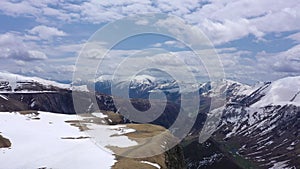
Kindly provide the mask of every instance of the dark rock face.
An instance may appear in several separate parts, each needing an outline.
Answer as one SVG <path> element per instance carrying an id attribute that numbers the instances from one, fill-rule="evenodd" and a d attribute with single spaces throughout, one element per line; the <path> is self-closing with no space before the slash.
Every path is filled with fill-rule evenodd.
<path id="1" fill-rule="evenodd" d="M 15 81 L 14 84 L 8 81 L 0 81 L 0 95 L 5 96 L 0 99 L 0 111 L 12 111 L 33 110 L 37 110 L 53 112 L 58 113 L 71 114 L 75 113 L 73 106 L 72 98 L 72 94 L 71 90 L 67 89 L 63 89 L 56 86 L 43 84 L 36 81 L 25 80 L 23 81 Z"/>
<path id="2" fill-rule="evenodd" d="M 73 106 L 72 98 L 72 94 L 68 91 L 63 91 L 65 92 L 53 93 L 14 93 L 4 94 L 7 96 L 8 100 L 6 101 L 0 102 L 3 106 L 1 110 L 2 111 L 12 111 L 31 110 L 36 110 L 52 112 L 57 113 L 70 114 L 74 114 L 75 112 Z M 10 106 L 7 105 L 12 105 Z"/>
<path id="3" fill-rule="evenodd" d="M 28 110 L 28 106 L 27 104 L 17 100 L 8 98 L 9 96 L 7 95 L 1 94 L 2 96 L 7 98 L 8 99 L 5 99 L 1 97 L 0 98 L 0 111 L 4 112 L 9 111 L 7 112 L 15 111 Z"/>
<path id="4" fill-rule="evenodd" d="M 218 144 L 211 139 L 202 144 L 200 144 L 197 138 L 195 139 L 188 139 L 183 142 L 184 146 L 183 150 L 186 162 L 187 168 L 192 169 L 196 168 L 211 169 L 220 169 L 224 168 L 237 169 L 241 169 L 243 168 L 239 166 L 230 159 L 230 155 L 229 155 L 222 151 L 222 150 Z"/>
<path id="5" fill-rule="evenodd" d="M 165 162 L 168 169 L 185 169 L 186 167 L 185 161 L 184 158 L 183 150 L 181 146 L 178 145 L 166 152 L 166 157 Z"/>
<path id="6" fill-rule="evenodd" d="M 12 111 L 33 110 L 44 111 L 58 113 L 67 114 L 86 113 L 94 110 L 92 106 L 88 111 L 88 108 L 92 103 L 90 99 L 90 93 L 84 92 L 78 92 L 77 96 L 79 97 L 78 101 L 80 105 L 78 106 L 83 108 L 78 110 L 78 112 L 75 111 L 73 101 L 72 94 L 72 90 L 65 90 L 62 89 L 57 91 L 33 92 L 22 92 L 24 93 L 18 92 L 6 93 L 0 94 L 8 98 L 6 99 L 0 98 L 0 111 Z M 113 104 L 113 101 L 111 97 L 106 95 L 102 95 L 98 94 L 97 97 L 97 102 L 101 110 L 107 110 L 114 111 L 116 110 Z"/>

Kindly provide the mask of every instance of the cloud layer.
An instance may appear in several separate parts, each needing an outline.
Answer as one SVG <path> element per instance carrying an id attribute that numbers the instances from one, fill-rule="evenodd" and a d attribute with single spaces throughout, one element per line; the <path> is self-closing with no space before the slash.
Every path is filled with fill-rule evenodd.
<path id="1" fill-rule="evenodd" d="M 6 33 L 1 35 L 0 36 L 0 54 L 1 52 L 0 58 L 5 59 L 9 59 L 25 61 L 42 60 L 48 59 L 45 53 L 32 49 L 27 46 L 26 45 L 23 40 L 21 36 L 13 33 Z"/>
<path id="2" fill-rule="evenodd" d="M 15 21 L 16 29 L 0 27 L 0 60 L 5 60 L 13 66 L 21 67 L 24 73 L 29 72 L 32 67 L 32 73 L 43 72 L 57 77 L 60 72 L 65 72 L 66 78 L 70 78 L 74 65 L 75 59 L 81 48 L 92 34 L 88 28 L 93 27 L 100 27 L 104 24 L 131 15 L 149 13 L 165 13 L 178 16 L 187 23 L 201 29 L 216 46 L 225 68 L 227 76 L 238 79 L 245 79 L 262 80 L 266 78 L 275 79 L 283 76 L 300 75 L 299 62 L 300 44 L 300 2 L 293 0 L 281 0 L 277 1 L 269 0 L 260 1 L 240 0 L 187 0 L 183 1 L 149 0 L 140 1 L 136 0 L 120 1 L 79 0 L 75 1 L 47 0 L 42 1 L 28 0 L 0 0 L 0 10 L 2 16 L 17 18 L 26 21 L 24 30 L 18 30 L 17 26 L 24 26 Z M 167 40 L 162 42 L 153 43 L 148 47 L 179 48 L 181 51 L 184 47 L 176 41 Z M 258 50 L 250 45 L 258 43 L 267 44 L 279 44 L 278 52 L 270 52 L 266 50 Z M 139 20 L 136 24 L 146 25 L 148 20 Z M 116 54 L 132 52 L 124 50 L 115 50 Z M 284 47 L 278 41 L 287 41 Z M 10 68 L 1 65 L 5 70 Z M 173 23 L 167 26 L 171 29 Z M 275 36 L 269 39 L 270 34 Z M 84 39 L 78 39 L 79 35 Z M 185 52 L 177 53 L 181 55 Z M 250 44 L 249 46 L 242 43 Z"/>

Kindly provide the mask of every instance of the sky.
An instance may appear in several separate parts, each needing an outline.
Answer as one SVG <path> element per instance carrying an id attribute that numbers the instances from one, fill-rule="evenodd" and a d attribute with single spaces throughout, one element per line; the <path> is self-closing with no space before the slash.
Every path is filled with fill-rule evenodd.
<path id="1" fill-rule="evenodd" d="M 126 1 L 116 0 L 112 1 L 92 0 L 46 0 L 42 1 L 30 0 L 0 0 L 0 71 L 6 71 L 14 73 L 45 78 L 63 82 L 67 82 L 72 80 L 76 62 L 84 46 L 89 43 L 96 31 L 103 28 L 109 24 L 129 16 L 133 16 L 143 14 L 160 13 L 181 18 L 185 24 L 202 31 L 205 36 L 210 40 L 222 63 L 226 78 L 246 83 L 255 83 L 259 81 L 270 81 L 289 76 L 300 76 L 300 0 L 280 0 L 276 1 L 270 0 L 257 1 L 249 0 L 190 0 L 178 1 L 156 0 L 130 0 Z M 112 56 L 104 66 L 99 68 L 101 72 L 108 73 L 115 69 L 114 62 L 118 63 L 129 53 L 138 53 L 150 48 L 160 48 L 182 58 L 186 64 L 193 64 L 192 59 L 187 47 L 174 38 L 147 34 L 142 36 L 135 36 L 119 43 L 110 51 Z M 174 57 L 163 57 L 159 54 L 155 63 L 160 63 L 166 65 L 176 66 Z M 141 19 L 135 24 L 144 25 L 148 22 Z M 90 60 L 98 61 L 96 57 L 91 57 Z M 123 30 L 132 29 L 124 25 Z M 107 35 L 113 38 L 114 32 Z M 139 63 L 132 60 L 133 65 Z M 198 69 L 194 64 L 193 70 Z M 105 47 L 104 43 L 98 43 Z"/>

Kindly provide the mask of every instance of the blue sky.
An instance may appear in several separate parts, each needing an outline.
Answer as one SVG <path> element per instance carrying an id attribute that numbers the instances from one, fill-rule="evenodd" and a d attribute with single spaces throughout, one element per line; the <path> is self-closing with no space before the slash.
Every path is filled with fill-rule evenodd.
<path id="1" fill-rule="evenodd" d="M 14 73 L 36 76 L 61 81 L 71 81 L 77 57 L 84 44 L 89 40 L 93 33 L 107 24 L 131 15 L 153 13 L 163 13 L 178 16 L 191 26 L 202 30 L 214 45 L 220 57 L 224 67 L 226 77 L 243 82 L 252 83 L 258 81 L 269 81 L 288 76 L 300 76 L 300 2 L 293 0 L 280 0 L 275 2 L 271 0 L 258 1 L 240 0 L 187 0 L 183 1 L 151 0 L 140 1 L 136 0 L 123 1 L 119 0 L 111 1 L 87 0 L 81 1 L 65 0 L 47 0 L 43 1 L 25 0 L 1 0 L 0 5 L 0 19 L 1 23 L 0 32 L 0 71 L 8 71 Z M 121 56 L 125 53 L 156 47 L 177 53 L 184 56 L 186 48 L 171 38 L 152 35 L 144 35 L 128 39 L 114 48 L 112 54 Z M 109 69 L 108 66 L 102 69 Z M 183 57 L 187 59 L 188 55 Z"/>

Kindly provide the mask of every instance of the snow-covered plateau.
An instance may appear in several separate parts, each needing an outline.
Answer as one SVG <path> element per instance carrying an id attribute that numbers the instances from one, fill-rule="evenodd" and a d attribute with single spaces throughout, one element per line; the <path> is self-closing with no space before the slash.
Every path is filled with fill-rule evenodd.
<path id="1" fill-rule="evenodd" d="M 95 144 L 93 140 L 87 132 L 71 124 L 86 118 L 75 115 L 69 115 L 57 114 L 46 112 L 42 112 L 38 111 L 33 113 L 23 112 L 0 112 L 0 135 L 12 142 L 10 148 L 2 148 L 0 154 L 0 169 L 29 169 L 40 168 L 67 169 L 65 168 L 80 169 L 86 168 L 90 169 L 110 168 L 116 161 L 113 151 Z M 118 125 L 112 126 L 96 124 L 90 124 L 89 130 L 97 130 L 101 136 L 102 140 L 106 145 L 123 147 L 136 145 L 136 142 L 123 135 L 125 133 L 134 132 L 134 129 L 129 129 L 122 125 Z M 105 117 L 103 114 L 95 114 L 99 117 Z"/>

